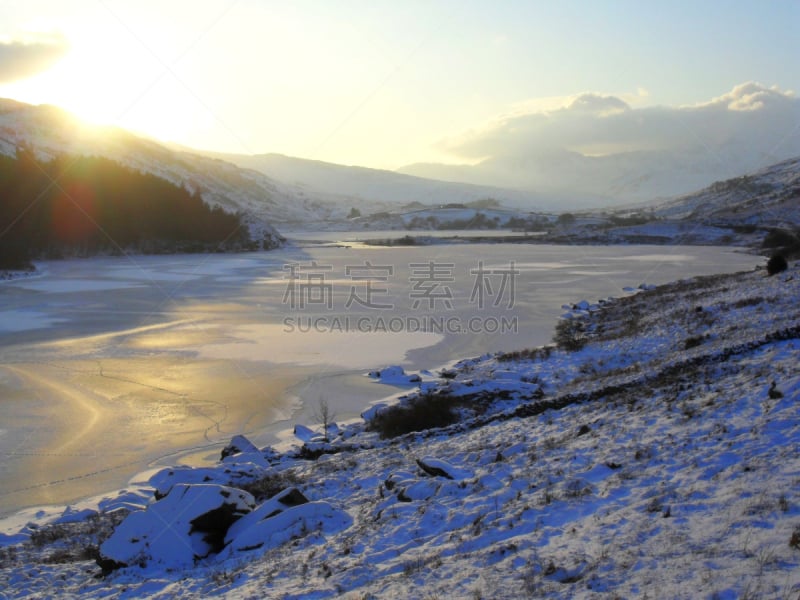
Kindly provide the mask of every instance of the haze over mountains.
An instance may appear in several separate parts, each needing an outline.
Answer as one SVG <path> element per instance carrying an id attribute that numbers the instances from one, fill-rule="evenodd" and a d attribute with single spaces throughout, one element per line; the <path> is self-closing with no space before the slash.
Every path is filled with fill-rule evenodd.
<path id="1" fill-rule="evenodd" d="M 482 128 L 442 142 L 443 148 L 473 165 L 414 164 L 403 168 L 401 172 L 432 178 L 536 190 L 544 194 L 556 192 L 566 196 L 594 195 L 599 200 L 612 198 L 618 203 L 640 201 L 689 193 L 717 181 L 748 173 L 800 154 L 800 100 L 792 93 L 750 82 L 735 87 L 729 92 L 702 104 L 680 107 L 659 106 L 636 108 L 618 97 L 593 94 L 582 94 L 565 100 L 562 105 L 544 110 L 521 107 L 518 112 L 496 120 Z"/>
<path id="2" fill-rule="evenodd" d="M 573 206 L 587 206 L 592 200 L 591 196 L 551 194 L 542 194 L 532 190 L 528 191 L 513 189 L 506 186 L 465 183 L 454 180 L 439 180 L 385 170 L 343 165 L 293 157 L 272 153 L 251 155 L 202 152 L 203 154 L 230 162 L 243 168 L 252 169 L 284 182 L 305 186 L 317 192 L 336 193 L 342 197 L 394 204 L 407 204 L 411 202 L 419 202 L 423 204 L 443 204 L 493 198 L 507 205 L 529 209 L 558 210 L 566 200 Z"/>
<path id="3" fill-rule="evenodd" d="M 538 211 L 560 212 L 656 201 L 687 194 L 720 181 L 759 171 L 769 165 L 800 155 L 800 128 L 791 125 L 800 122 L 800 101 L 791 94 L 749 83 L 705 105 L 679 109 L 664 108 L 634 109 L 618 98 L 584 94 L 562 108 L 544 112 L 518 114 L 452 144 L 465 154 L 489 151 L 491 155 L 473 166 L 413 165 L 398 172 L 334 164 L 274 154 L 243 155 L 203 152 L 138 137 L 121 129 L 88 126 L 64 111 L 48 105 L 34 106 L 10 100 L 0 100 L 0 153 L 13 156 L 19 146 L 30 147 L 44 160 L 63 154 L 102 156 L 201 193 L 204 200 L 232 212 L 242 211 L 255 239 L 278 238 L 277 230 L 345 220 L 354 207 L 364 216 L 385 211 L 396 212 L 415 202 L 428 207 L 490 199 L 523 212 Z M 715 190 L 715 211 L 720 212 L 728 202 L 743 202 L 752 191 L 747 185 Z M 795 188 L 797 162 L 779 168 L 775 184 Z M 635 151 L 615 152 L 613 140 L 627 139 L 626 148 L 637 147 Z M 673 207 L 664 216 L 688 216 L 693 212 Z M 407 173 L 432 175 L 431 179 Z M 699 199 L 686 199 L 696 205 Z"/>

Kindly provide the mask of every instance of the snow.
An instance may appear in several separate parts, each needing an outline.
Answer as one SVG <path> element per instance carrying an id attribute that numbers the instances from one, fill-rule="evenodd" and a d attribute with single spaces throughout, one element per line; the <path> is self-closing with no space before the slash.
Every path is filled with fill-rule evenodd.
<path id="1" fill-rule="evenodd" d="M 7 526 L 0 557 L 0 584 L 7 597 L 128 598 L 280 597 L 285 598 L 505 598 L 536 597 L 795 598 L 800 591 L 800 550 L 789 543 L 800 526 L 800 422 L 797 405 L 800 398 L 800 269 L 794 264 L 787 272 L 768 278 L 763 270 L 679 281 L 599 303 L 571 299 L 565 306 L 586 334 L 583 347 L 572 352 L 554 345 L 520 352 L 487 354 L 447 365 L 445 378 L 435 368 L 413 373 L 398 365 L 379 369 L 388 382 L 405 382 L 408 389 L 382 407 L 424 393 L 408 379 L 418 374 L 429 390 L 454 397 L 460 420 L 451 426 L 382 439 L 361 420 L 340 424 L 330 443 L 320 443 L 312 425 L 297 424 L 300 435 L 283 451 L 255 448 L 242 436 L 232 444 L 241 450 L 212 467 L 169 467 L 151 475 L 149 485 L 167 497 L 145 503 L 136 488 L 105 501 L 106 507 L 84 505 L 28 512 L 16 531 Z M 62 527 L 77 527 L 103 518 L 106 508 L 125 504 L 131 512 L 100 547 L 133 561 L 130 539 L 160 538 L 150 549 L 157 559 L 97 578 L 99 567 L 86 557 L 54 560 L 74 547 L 65 539 L 34 545 L 60 519 Z M 202 490 L 230 490 L 258 480 L 284 482 L 278 495 L 253 502 L 241 495 L 242 517 L 227 529 L 225 548 L 215 553 L 186 523 L 217 505 Z M 288 506 L 280 501 L 296 487 L 309 502 Z M 773 380 L 781 395 L 769 393 Z"/>
<path id="2" fill-rule="evenodd" d="M 252 550 L 265 550 L 277 547 L 310 531 L 329 534 L 338 532 L 350 526 L 353 519 L 345 512 L 337 509 L 327 502 L 321 501 L 312 502 L 281 510 L 279 501 L 269 501 L 238 521 L 230 529 L 225 542 L 229 544 L 225 552 L 232 557 L 238 552 Z"/>
<path id="3" fill-rule="evenodd" d="M 132 512 L 115 530 L 111 537 L 100 546 L 100 553 L 104 557 L 129 566 L 138 564 L 143 568 L 149 567 L 158 569 L 188 567 L 192 566 L 197 558 L 203 558 L 209 554 L 211 547 L 202 532 L 197 531 L 193 521 L 225 504 L 232 506 L 235 512 L 246 513 L 252 510 L 255 502 L 249 493 L 233 488 L 209 484 L 175 485 L 166 497 L 150 505 L 145 510 Z"/>

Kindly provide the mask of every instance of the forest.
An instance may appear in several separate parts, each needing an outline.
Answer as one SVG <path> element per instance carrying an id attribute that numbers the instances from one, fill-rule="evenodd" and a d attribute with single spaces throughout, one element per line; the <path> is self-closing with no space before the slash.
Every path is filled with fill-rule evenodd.
<path id="1" fill-rule="evenodd" d="M 212 207 L 203 201 L 199 191 L 190 191 L 155 175 L 138 171 L 102 157 L 62 155 L 45 162 L 38 159 L 30 149 L 18 148 L 15 156 L 0 156 L 0 269 L 31 269 L 31 260 L 41 258 L 83 257 L 98 254 L 204 252 L 251 249 L 253 245 L 241 215 L 228 213 L 218 206 Z"/>

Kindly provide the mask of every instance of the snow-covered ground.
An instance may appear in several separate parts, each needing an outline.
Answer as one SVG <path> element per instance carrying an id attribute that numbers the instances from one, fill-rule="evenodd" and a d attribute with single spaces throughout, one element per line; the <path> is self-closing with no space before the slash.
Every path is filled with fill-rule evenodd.
<path id="1" fill-rule="evenodd" d="M 404 373 L 397 367 L 372 374 L 409 391 L 365 412 L 366 419 L 329 426 L 329 443 L 300 426 L 295 439 L 277 448 L 255 448 L 238 436 L 217 466 L 166 468 L 121 492 L 77 504 L 59 513 L 29 513 L 7 521 L 0 554 L 0 588 L 4 597 L 115 598 L 445 598 L 796 598 L 800 592 L 800 370 L 800 269 L 796 266 L 769 278 L 763 270 L 679 281 L 618 299 L 596 303 L 575 298 L 555 330 L 559 346 L 486 355 L 462 361 L 441 372 Z M 384 439 L 376 429 L 402 420 L 402 407 L 435 405 L 455 411 L 455 423 L 427 430 L 423 409 L 413 432 Z M 101 578 L 97 557 L 109 572 Z"/>

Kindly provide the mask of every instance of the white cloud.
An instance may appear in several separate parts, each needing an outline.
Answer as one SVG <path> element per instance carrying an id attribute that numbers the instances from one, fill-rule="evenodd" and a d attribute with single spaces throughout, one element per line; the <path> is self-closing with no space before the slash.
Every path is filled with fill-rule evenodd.
<path id="1" fill-rule="evenodd" d="M 518 160 L 556 151 L 566 151 L 595 156 L 640 151 L 678 151 L 699 146 L 711 147 L 738 139 L 765 149 L 780 143 L 790 129 L 800 123 L 800 102 L 793 93 L 765 87 L 757 83 L 745 83 L 708 102 L 692 106 L 676 107 L 662 106 L 635 108 L 618 96 L 587 93 L 563 99 L 556 106 L 556 99 L 550 99 L 547 108 L 521 112 L 525 105 L 521 103 L 512 114 L 497 119 L 482 128 L 443 142 L 442 147 L 449 153 L 468 159 L 482 158 L 493 161 Z M 531 102 L 527 108 L 537 106 Z"/>
<path id="2" fill-rule="evenodd" d="M 68 50 L 67 40 L 63 36 L 56 34 L 39 34 L 25 39 L 0 41 L 0 83 L 8 83 L 27 78 L 47 70 L 64 57 Z"/>
<path id="3" fill-rule="evenodd" d="M 800 101 L 793 92 L 749 82 L 737 86 L 725 94 L 702 103 L 688 106 L 640 106 L 648 93 L 642 89 L 629 96 L 593 93 L 521 103 L 514 106 L 509 114 L 498 117 L 481 128 L 441 142 L 441 149 L 465 163 L 471 162 L 474 166 L 448 170 L 436 165 L 404 169 L 409 173 L 474 183 L 639 200 L 693 191 L 716 180 L 737 176 L 800 154 Z"/>

